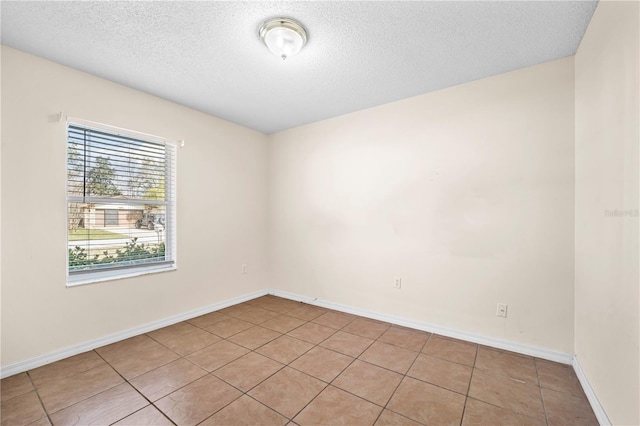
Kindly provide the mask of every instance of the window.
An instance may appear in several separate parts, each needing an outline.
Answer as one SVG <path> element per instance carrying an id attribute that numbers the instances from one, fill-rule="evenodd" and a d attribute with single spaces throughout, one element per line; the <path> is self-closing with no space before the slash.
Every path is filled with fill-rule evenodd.
<path id="1" fill-rule="evenodd" d="M 112 129 L 105 126 L 89 126 L 69 122 L 67 126 L 67 217 L 68 285 L 73 285 L 106 280 L 141 274 L 175 269 L 176 254 L 175 249 L 176 222 L 175 213 L 176 146 L 159 138 L 149 136 L 139 137 L 138 133 Z"/>
<path id="2" fill-rule="evenodd" d="M 104 213 L 105 221 L 105 225 L 109 225 L 116 226 L 118 225 L 118 210 L 105 210 Z"/>

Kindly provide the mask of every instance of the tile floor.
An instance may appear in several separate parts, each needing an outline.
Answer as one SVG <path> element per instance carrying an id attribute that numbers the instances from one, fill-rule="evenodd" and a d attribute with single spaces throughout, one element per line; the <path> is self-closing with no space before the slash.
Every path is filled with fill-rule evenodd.
<path id="1" fill-rule="evenodd" d="M 316 307 L 271 296 L 253 300 L 88 352 L 4 379 L 1 384 L 1 425 L 85 425 L 89 424 L 144 425 L 283 425 L 287 424 L 362 425 L 597 425 L 596 420 L 571 367 Z"/>

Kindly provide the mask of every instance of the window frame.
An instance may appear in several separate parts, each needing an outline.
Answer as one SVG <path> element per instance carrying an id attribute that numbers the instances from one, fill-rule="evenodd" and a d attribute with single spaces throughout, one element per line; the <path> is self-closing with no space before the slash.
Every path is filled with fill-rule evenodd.
<path id="1" fill-rule="evenodd" d="M 167 162 L 164 176 L 165 184 L 169 189 L 167 198 L 165 202 L 165 253 L 169 253 L 169 260 L 160 261 L 137 265 L 117 266 L 80 271 L 70 271 L 69 264 L 69 205 L 78 200 L 72 200 L 68 192 L 69 178 L 67 173 L 65 178 L 66 210 L 66 260 L 65 264 L 66 274 L 66 287 L 73 287 L 88 284 L 129 278 L 149 274 L 174 271 L 178 269 L 177 248 L 177 193 L 178 147 L 183 146 L 184 142 L 119 127 L 77 118 L 67 117 L 65 125 L 65 171 L 69 166 L 69 126 L 82 127 L 121 136 L 138 139 L 148 142 L 169 146 L 171 157 Z M 125 202 L 128 204 L 140 204 L 139 200 L 132 199 Z M 104 201 L 114 201 L 105 196 Z"/>

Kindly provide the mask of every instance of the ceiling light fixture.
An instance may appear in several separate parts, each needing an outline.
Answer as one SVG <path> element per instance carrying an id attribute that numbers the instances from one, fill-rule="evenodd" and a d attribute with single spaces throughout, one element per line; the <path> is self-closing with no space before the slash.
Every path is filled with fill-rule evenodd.
<path id="1" fill-rule="evenodd" d="M 288 18 L 277 18 L 266 21 L 260 28 L 259 33 L 260 38 L 269 49 L 273 53 L 284 60 L 296 54 L 303 48 L 307 41 L 307 33 L 304 27 L 300 23 Z"/>

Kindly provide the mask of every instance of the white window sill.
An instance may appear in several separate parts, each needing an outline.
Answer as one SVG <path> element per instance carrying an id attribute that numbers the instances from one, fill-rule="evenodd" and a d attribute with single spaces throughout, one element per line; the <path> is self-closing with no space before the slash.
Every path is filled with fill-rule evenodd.
<path id="1" fill-rule="evenodd" d="M 158 273 L 176 271 L 177 267 L 175 263 L 168 265 L 144 266 L 137 268 L 114 270 L 97 271 L 81 274 L 67 276 L 67 280 L 66 287 L 73 287 L 83 285 L 129 278 L 144 275 Z"/>

